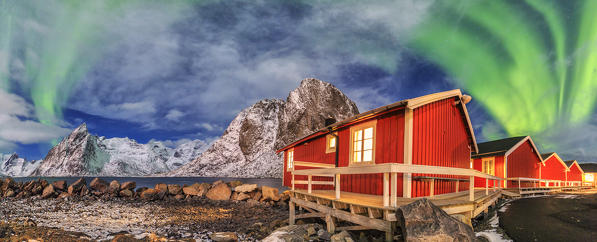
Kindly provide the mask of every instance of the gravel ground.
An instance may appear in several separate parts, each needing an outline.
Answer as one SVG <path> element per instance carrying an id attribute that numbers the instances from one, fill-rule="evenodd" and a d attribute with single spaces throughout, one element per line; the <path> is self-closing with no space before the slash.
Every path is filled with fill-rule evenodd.
<path id="1" fill-rule="evenodd" d="M 28 221 L 34 221 L 40 230 L 56 232 L 48 227 L 66 231 L 67 236 L 96 240 L 112 239 L 116 234 L 128 234 L 138 238 L 144 238 L 151 234 L 173 239 L 191 238 L 201 240 L 207 240 L 212 232 L 236 232 L 239 238 L 244 241 L 253 241 L 263 238 L 276 228 L 285 224 L 288 216 L 287 206 L 276 207 L 260 204 L 252 205 L 245 202 L 223 201 L 213 201 L 203 198 L 184 201 L 157 201 L 149 202 L 116 198 L 105 200 L 84 197 L 67 200 L 59 199 L 52 199 L 42 200 L 36 197 L 25 199 L 19 199 L 7 198 L 0 200 L 0 221 L 16 224 L 22 224 Z"/>

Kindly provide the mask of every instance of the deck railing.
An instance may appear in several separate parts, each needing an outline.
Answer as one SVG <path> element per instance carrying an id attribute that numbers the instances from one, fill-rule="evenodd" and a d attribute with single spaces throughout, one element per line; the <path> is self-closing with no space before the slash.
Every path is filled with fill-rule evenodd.
<path id="1" fill-rule="evenodd" d="M 419 165 L 415 165 L 392 163 L 385 164 L 363 165 L 348 167 L 321 168 L 297 170 L 291 171 L 292 175 L 292 190 L 295 190 L 295 184 L 308 184 L 308 193 L 312 193 L 312 185 L 334 185 L 336 199 L 341 199 L 340 182 L 340 175 L 357 174 L 383 174 L 383 205 L 397 207 L 397 177 L 398 173 L 404 174 L 404 177 L 412 177 L 413 173 L 441 175 L 448 175 L 469 177 L 469 200 L 474 202 L 475 198 L 474 177 L 484 178 L 486 182 L 485 191 L 487 196 L 489 193 L 489 181 L 492 180 L 494 184 L 494 190 L 499 180 L 500 182 L 503 178 L 490 175 L 473 169 Z M 313 176 L 328 177 L 334 177 L 333 181 L 312 181 Z M 407 190 L 403 191 L 404 197 L 411 197 L 411 188 L 408 183 L 405 187 Z M 295 175 L 307 175 L 307 181 L 295 181 Z M 459 182 L 457 182 L 457 191 Z M 390 187 L 392 192 L 390 195 Z M 439 177 L 437 179 L 443 179 Z"/>
<path id="2" fill-rule="evenodd" d="M 518 184 L 518 189 L 522 188 L 521 183 L 524 182 L 533 182 L 534 186 L 537 187 L 542 187 L 541 183 L 545 183 L 545 187 L 550 187 L 549 183 L 554 183 L 554 187 L 575 186 L 582 186 L 582 182 L 578 181 L 569 181 L 553 180 L 547 179 L 529 178 L 519 177 L 516 177 L 512 178 L 506 178 L 506 180 L 511 181 L 516 181 Z"/>

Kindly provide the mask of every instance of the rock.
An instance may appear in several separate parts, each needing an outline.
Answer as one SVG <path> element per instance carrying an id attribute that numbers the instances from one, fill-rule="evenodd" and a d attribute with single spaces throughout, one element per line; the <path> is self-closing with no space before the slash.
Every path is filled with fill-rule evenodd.
<path id="1" fill-rule="evenodd" d="M 42 193 L 44 187 L 42 185 L 40 182 L 35 182 L 31 190 L 31 194 L 33 195 L 37 195 L 41 194 L 41 191 Z"/>
<path id="2" fill-rule="evenodd" d="M 142 199 L 149 200 L 154 200 L 158 198 L 158 195 L 159 191 L 155 189 L 154 189 L 149 188 L 141 192 L 140 196 Z"/>
<path id="3" fill-rule="evenodd" d="M 120 196 L 123 197 L 131 197 L 133 196 L 133 192 L 131 190 L 125 189 L 123 191 L 122 189 L 119 193 Z"/>
<path id="4" fill-rule="evenodd" d="M 220 185 L 218 184 L 225 183 L 221 180 L 219 180 L 214 182 L 213 181 L 212 186 Z"/>
<path id="5" fill-rule="evenodd" d="M 179 201 L 184 199 L 185 197 L 185 195 L 181 194 L 177 194 L 175 197 L 176 200 L 180 200 Z"/>
<path id="6" fill-rule="evenodd" d="M 234 188 L 243 184 L 241 181 L 232 181 L 229 183 L 230 187 Z"/>
<path id="7" fill-rule="evenodd" d="M 186 186 L 182 188 L 184 194 L 194 196 L 200 196 L 200 185 L 197 183 L 194 184 L 190 186 Z"/>
<path id="8" fill-rule="evenodd" d="M 2 191 L 5 191 L 9 189 L 10 188 L 14 188 L 16 184 L 12 178 L 8 177 L 7 178 L 6 177 L 2 183 L 2 188 L 1 186 Z"/>
<path id="9" fill-rule="evenodd" d="M 399 224 L 402 230 L 402 234 L 405 241 L 475 241 L 476 238 L 472 228 L 449 215 L 446 212 L 434 205 L 428 200 L 424 198 L 400 207 L 396 211 L 396 217 L 399 218 Z"/>
<path id="10" fill-rule="evenodd" d="M 15 196 L 15 192 L 12 189 L 8 188 L 4 193 L 4 197 L 13 197 Z"/>
<path id="11" fill-rule="evenodd" d="M 66 182 L 65 180 L 58 180 L 60 181 L 56 181 L 52 183 L 52 184 L 56 190 L 63 191 L 65 191 L 67 189 Z"/>
<path id="12" fill-rule="evenodd" d="M 136 187 L 136 182 L 132 181 L 128 181 L 121 184 L 121 189 L 124 190 L 128 190 L 126 189 L 133 191 Z"/>
<path id="13" fill-rule="evenodd" d="M 175 196 L 176 195 L 181 194 L 182 190 L 181 186 L 177 184 L 171 184 L 167 186 L 168 193 Z"/>
<path id="14" fill-rule="evenodd" d="M 24 221 L 23 225 L 25 226 L 32 227 L 36 227 L 37 225 L 37 223 L 33 220 L 29 218 L 28 218 Z"/>
<path id="15" fill-rule="evenodd" d="M 167 184 L 159 183 L 160 184 L 156 184 L 154 188 L 154 189 L 159 191 L 163 191 L 167 192 L 168 190 L 167 191 L 168 187 Z"/>
<path id="16" fill-rule="evenodd" d="M 48 184 L 49 184 L 47 180 L 43 180 L 39 179 L 39 184 L 40 182 L 41 186 L 45 188 Z"/>
<path id="17" fill-rule="evenodd" d="M 259 201 L 253 199 L 249 199 L 248 201 L 247 199 L 247 205 L 252 207 L 260 204 Z"/>
<path id="18" fill-rule="evenodd" d="M 16 195 L 16 198 L 24 198 L 32 196 L 30 195 L 32 194 L 28 191 L 22 191 Z"/>
<path id="19" fill-rule="evenodd" d="M 259 201 L 261 199 L 262 195 L 262 193 L 258 191 L 259 192 L 254 193 L 252 197 L 252 199 L 257 200 L 255 201 Z"/>
<path id="20" fill-rule="evenodd" d="M 70 194 L 66 192 L 62 192 L 58 197 L 59 199 L 63 199 L 68 197 L 72 197 L 71 196 Z"/>
<path id="21" fill-rule="evenodd" d="M 324 241 L 330 241 L 331 239 L 331 234 L 324 229 L 319 229 L 321 230 L 318 230 L 317 234 L 318 238 Z"/>
<path id="22" fill-rule="evenodd" d="M 245 193 L 241 193 L 239 194 L 238 195 L 235 200 L 240 201 L 244 201 L 249 199 L 250 198 L 252 197 Z"/>
<path id="23" fill-rule="evenodd" d="M 68 193 L 72 195 L 78 193 L 82 187 L 86 185 L 86 183 L 85 179 L 81 178 L 79 179 L 73 183 L 68 187 Z"/>
<path id="24" fill-rule="evenodd" d="M 96 191 L 102 194 L 107 192 L 109 185 L 107 182 L 99 178 L 94 178 L 91 182 L 89 186 L 92 189 L 90 190 Z"/>
<path id="25" fill-rule="evenodd" d="M 278 193 L 279 193 L 278 189 L 267 186 L 262 186 L 261 191 L 262 189 L 263 200 L 267 200 L 278 201 L 280 198 Z"/>
<path id="26" fill-rule="evenodd" d="M 55 195 L 55 191 L 53 185 L 52 186 L 51 184 L 44 188 L 41 198 L 44 199 L 46 199 L 54 196 Z"/>
<path id="27" fill-rule="evenodd" d="M 86 185 L 83 185 L 80 190 L 79 195 L 81 196 L 85 196 L 89 194 L 89 190 Z"/>
<path id="28" fill-rule="evenodd" d="M 209 236 L 211 240 L 215 241 L 216 242 L 234 242 L 238 241 L 238 239 L 237 235 L 233 232 L 215 232 L 217 233 L 213 233 Z"/>
<path id="29" fill-rule="evenodd" d="M 317 238 L 311 238 L 310 235 L 315 235 L 317 230 L 323 230 L 322 225 L 318 224 L 304 224 L 302 225 L 292 225 L 279 228 L 274 231 L 268 236 L 261 241 L 264 242 L 268 242 L 291 241 L 307 241 L 314 240 Z"/>
<path id="30" fill-rule="evenodd" d="M 257 188 L 258 187 L 257 184 L 245 184 L 238 186 L 234 187 L 234 191 L 242 193 L 249 193 L 255 191 Z"/>
<path id="31" fill-rule="evenodd" d="M 355 241 L 353 237 L 346 231 L 345 230 L 341 232 L 332 236 L 330 238 L 332 242 L 353 242 Z"/>
<path id="32" fill-rule="evenodd" d="M 206 195 L 209 199 L 214 200 L 227 200 L 230 198 L 231 194 L 232 193 L 230 188 L 227 184 L 223 183 L 220 183 L 209 190 Z"/>
<path id="33" fill-rule="evenodd" d="M 120 190 L 120 183 L 118 181 L 114 180 L 112 181 L 111 181 L 108 188 L 108 192 L 111 194 L 118 194 Z"/>

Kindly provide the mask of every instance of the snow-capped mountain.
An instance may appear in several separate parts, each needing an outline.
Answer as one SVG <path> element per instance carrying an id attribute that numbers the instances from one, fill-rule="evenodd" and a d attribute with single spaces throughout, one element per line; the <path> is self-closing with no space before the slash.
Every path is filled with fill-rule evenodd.
<path id="1" fill-rule="evenodd" d="M 41 160 L 29 161 L 24 160 L 26 159 L 21 158 L 16 154 L 0 154 L 0 176 L 23 177 L 31 175 L 37 167 L 41 164 Z"/>
<path id="2" fill-rule="evenodd" d="M 89 133 L 86 125 L 82 124 L 56 146 L 52 148 L 36 170 L 33 175 L 44 176 L 144 176 L 167 172 L 177 168 L 196 157 L 206 144 L 199 140 L 191 141 L 174 149 L 167 147 L 160 142 L 150 142 L 146 144 L 140 144 L 130 138 L 108 138 L 95 136 Z"/>
<path id="3" fill-rule="evenodd" d="M 170 176 L 214 176 L 237 177 L 282 177 L 282 155 L 274 152 L 279 148 L 301 137 L 316 131 L 324 127 L 325 119 L 333 118 L 339 121 L 359 113 L 356 104 L 334 86 L 329 83 L 310 78 L 302 81 L 299 87 L 291 92 L 286 100 L 263 100 L 242 111 L 230 124 L 219 140 L 215 141 L 210 148 L 193 161 L 172 172 L 166 174 Z"/>

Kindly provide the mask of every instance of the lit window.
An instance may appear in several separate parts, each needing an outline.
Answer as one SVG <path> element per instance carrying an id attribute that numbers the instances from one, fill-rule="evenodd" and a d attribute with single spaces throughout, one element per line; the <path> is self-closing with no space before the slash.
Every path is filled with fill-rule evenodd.
<path id="1" fill-rule="evenodd" d="M 487 174 L 494 175 L 495 175 L 495 165 L 494 158 L 492 157 L 490 158 L 485 158 L 481 161 L 483 162 L 482 172 Z"/>
<path id="2" fill-rule="evenodd" d="M 337 138 L 333 135 L 330 134 L 326 136 L 326 153 L 331 153 L 336 151 L 336 140 Z"/>
<path id="3" fill-rule="evenodd" d="M 594 180 L 594 174 L 588 173 L 586 174 L 585 175 L 585 182 L 593 182 Z"/>
<path id="4" fill-rule="evenodd" d="M 293 158 L 294 151 L 293 150 L 289 150 L 287 154 L 287 157 L 288 169 L 293 169 L 294 156 Z"/>
<path id="5" fill-rule="evenodd" d="M 351 134 L 352 132 L 351 141 L 351 161 L 354 163 L 372 163 L 374 160 L 374 145 L 375 127 L 375 123 L 370 123 L 351 128 Z"/>

